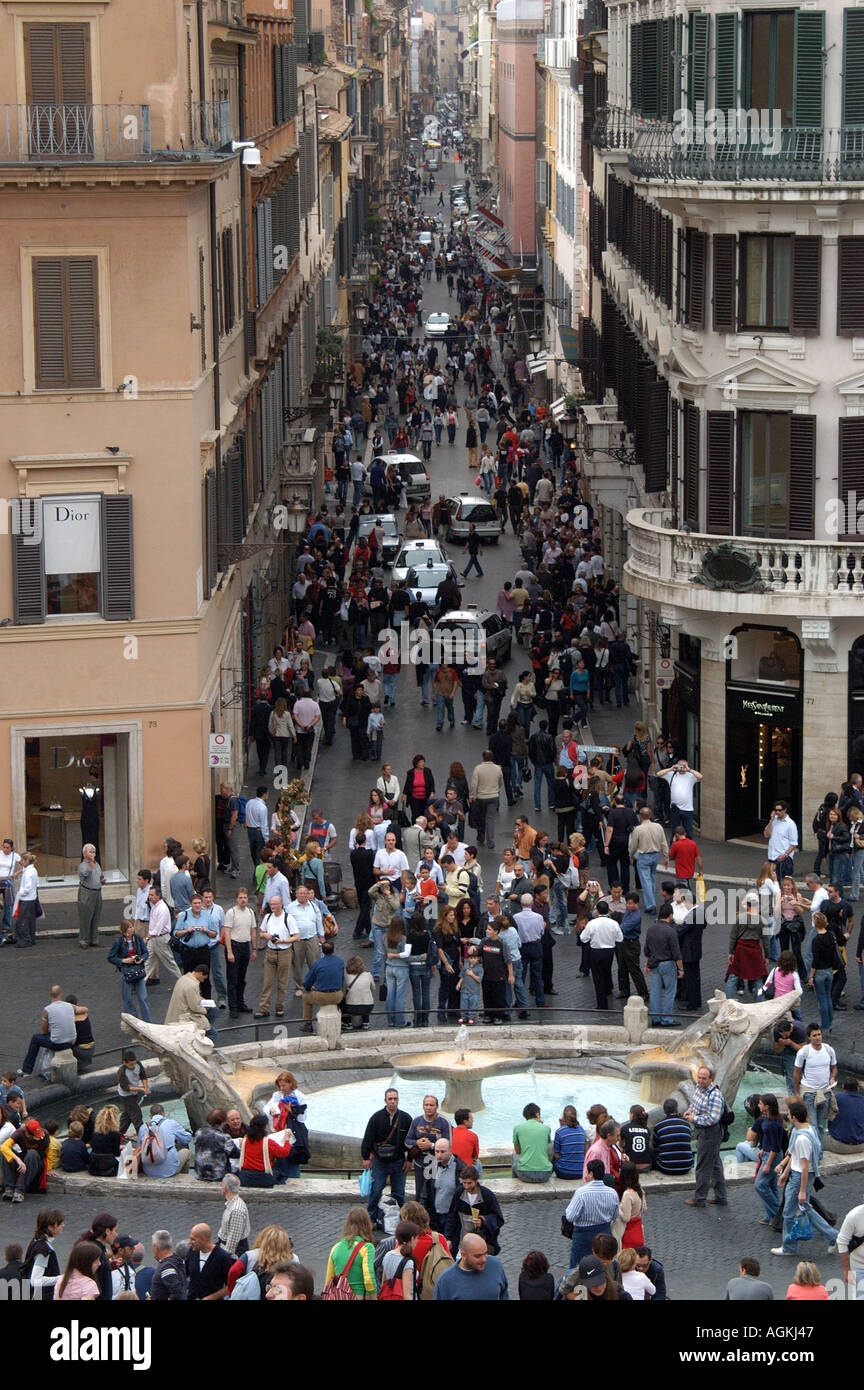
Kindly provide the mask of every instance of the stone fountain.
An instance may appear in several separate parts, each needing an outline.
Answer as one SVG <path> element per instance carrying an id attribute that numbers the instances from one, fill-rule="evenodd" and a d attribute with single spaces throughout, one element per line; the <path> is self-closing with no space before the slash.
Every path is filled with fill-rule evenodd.
<path id="1" fill-rule="evenodd" d="M 483 1110 L 482 1083 L 485 1078 L 500 1074 L 528 1072 L 533 1062 L 528 1054 L 516 1050 L 508 1051 L 469 1051 L 470 1034 L 463 1024 L 457 1032 L 452 1049 L 421 1053 L 408 1053 L 392 1057 L 391 1062 L 399 1076 L 444 1081 L 446 1089 L 441 1108 L 446 1114 L 453 1114 L 458 1109 L 464 1108 L 476 1113 Z"/>
<path id="2" fill-rule="evenodd" d="M 797 1005 L 801 996 L 799 990 L 776 999 L 745 1005 L 734 999 L 727 999 L 719 988 L 708 1004 L 708 1012 L 678 1034 L 670 1046 L 651 1046 L 638 1049 L 627 1056 L 626 1061 L 633 1074 L 642 1078 L 642 1094 L 645 1101 L 658 1105 L 683 1082 L 689 1082 L 688 1096 L 700 1066 L 707 1065 L 712 1069 L 716 1082 L 730 1106 L 761 1035 L 781 1020 Z"/>
<path id="3" fill-rule="evenodd" d="M 207 1114 L 214 1108 L 237 1109 L 246 1122 L 252 1117 L 246 1102 L 226 1078 L 218 1062 L 219 1057 L 212 1041 L 192 1022 L 160 1025 L 146 1022 L 126 1013 L 121 1013 L 121 1028 L 159 1057 L 166 1074 L 185 1105 L 189 1121 L 194 1129 L 205 1125 Z"/>

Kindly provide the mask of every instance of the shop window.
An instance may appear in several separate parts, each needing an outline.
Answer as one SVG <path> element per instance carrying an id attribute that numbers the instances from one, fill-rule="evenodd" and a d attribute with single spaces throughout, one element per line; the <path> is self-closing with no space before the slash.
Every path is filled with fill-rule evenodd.
<path id="1" fill-rule="evenodd" d="M 728 640 L 729 646 L 728 680 L 733 684 L 762 685 L 799 689 L 801 681 L 801 650 L 796 638 L 788 631 L 753 627 L 734 631 Z"/>
<path id="2" fill-rule="evenodd" d="M 55 735 L 25 739 L 25 819 L 27 849 L 35 855 L 40 878 L 50 882 L 75 881 L 83 843 L 95 843 L 100 864 L 109 882 L 129 881 L 129 858 L 128 735 L 123 734 Z"/>

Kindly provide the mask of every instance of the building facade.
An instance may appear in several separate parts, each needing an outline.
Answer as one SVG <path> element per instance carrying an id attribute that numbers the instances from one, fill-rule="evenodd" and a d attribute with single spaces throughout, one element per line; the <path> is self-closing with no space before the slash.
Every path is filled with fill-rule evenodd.
<path id="1" fill-rule="evenodd" d="M 543 29 L 543 0 L 499 0 L 496 10 L 497 55 L 498 197 L 498 214 L 504 225 L 508 252 L 515 263 L 526 259 L 533 264 L 536 256 L 535 168 L 537 123 L 537 96 L 536 57 L 538 32 Z"/>
<path id="2" fill-rule="evenodd" d="M 699 11 L 611 3 L 606 41 L 593 44 L 593 162 L 589 232 L 591 316 L 583 332 L 583 353 L 596 404 L 585 409 L 586 469 L 611 542 L 626 540 L 625 578 L 647 713 L 706 774 L 701 805 L 702 832 L 717 839 L 758 835 L 779 796 L 788 801 L 808 843 L 810 820 L 826 789 L 862 767 L 864 716 L 862 593 L 864 558 L 857 516 L 864 454 L 864 334 L 860 290 L 864 273 L 864 224 L 858 214 L 862 171 L 860 123 L 864 73 L 864 12 L 838 4 L 817 8 L 703 6 Z"/>

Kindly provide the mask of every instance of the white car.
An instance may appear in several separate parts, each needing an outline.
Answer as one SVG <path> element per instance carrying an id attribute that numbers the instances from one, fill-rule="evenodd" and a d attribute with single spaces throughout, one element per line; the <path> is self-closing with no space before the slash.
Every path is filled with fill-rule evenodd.
<path id="1" fill-rule="evenodd" d="M 493 657 L 500 665 L 510 659 L 512 648 L 512 629 L 498 613 L 469 606 L 461 610 L 452 610 L 440 617 L 435 625 L 435 634 L 448 634 L 453 645 L 451 649 L 451 661 L 454 666 L 467 665 L 484 669 L 488 658 Z"/>
<path id="2" fill-rule="evenodd" d="M 440 544 L 431 538 L 406 541 L 394 563 L 392 577 L 394 583 L 402 582 L 407 576 L 409 570 L 417 566 L 424 566 L 430 559 L 434 564 L 447 565 L 447 556 Z"/>
<path id="3" fill-rule="evenodd" d="M 425 328 L 425 334 L 426 338 L 443 338 L 450 332 L 450 317 L 448 313 L 444 312 L 437 312 L 429 315 L 426 321 Z"/>
<path id="4" fill-rule="evenodd" d="M 470 525 L 474 524 L 477 535 L 481 542 L 497 544 L 503 529 L 495 508 L 490 501 L 472 494 L 465 494 L 448 499 L 451 511 L 451 520 L 446 539 L 463 543 L 467 540 Z"/>
<path id="5" fill-rule="evenodd" d="M 453 579 L 461 588 L 465 582 L 457 573 L 452 564 L 438 561 L 429 558 L 425 563 L 417 562 L 408 570 L 406 586 L 409 592 L 414 595 L 419 594 L 422 602 L 428 607 L 436 606 L 438 588 L 446 579 Z"/>

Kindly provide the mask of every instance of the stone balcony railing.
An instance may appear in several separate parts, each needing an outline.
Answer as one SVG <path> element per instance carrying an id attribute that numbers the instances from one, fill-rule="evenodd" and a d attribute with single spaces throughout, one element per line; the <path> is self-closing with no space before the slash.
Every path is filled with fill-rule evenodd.
<path id="1" fill-rule="evenodd" d="M 781 613 L 790 612 L 809 617 L 860 616 L 864 584 L 864 543 L 779 540 L 689 533 L 675 528 L 673 513 L 667 509 L 633 509 L 626 515 L 631 545 L 625 568 L 626 588 L 642 597 L 685 606 L 716 611 Z M 712 563 L 720 549 L 724 557 L 722 583 L 711 578 Z M 721 549 L 726 546 L 736 553 L 733 557 Z"/>

